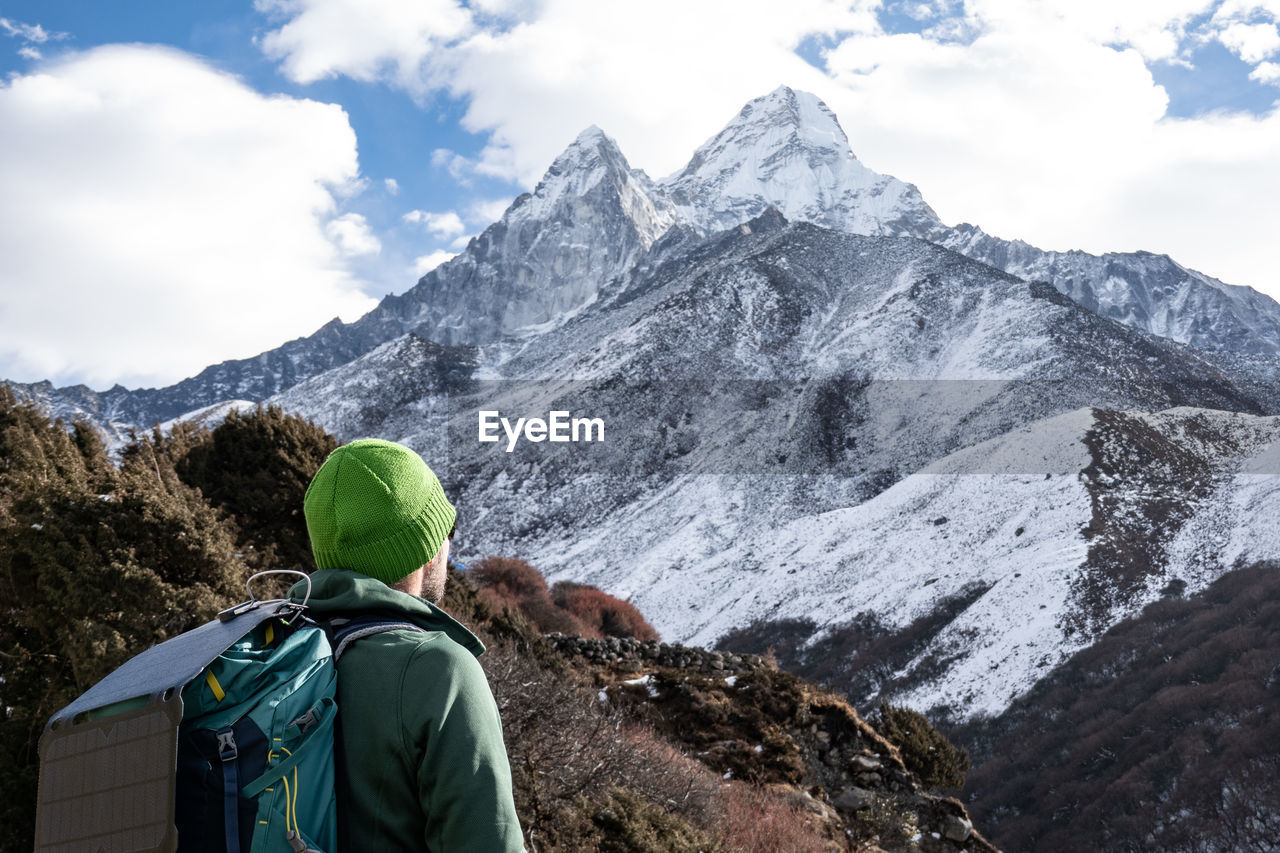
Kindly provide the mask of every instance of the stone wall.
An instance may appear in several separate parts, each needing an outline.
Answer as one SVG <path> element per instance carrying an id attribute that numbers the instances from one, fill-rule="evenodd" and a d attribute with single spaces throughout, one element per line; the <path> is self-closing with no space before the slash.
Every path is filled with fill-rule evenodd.
<path id="1" fill-rule="evenodd" d="M 723 675 L 752 672 L 764 669 L 777 669 L 774 665 L 759 655 L 726 653 L 718 651 L 652 641 L 644 642 L 631 638 L 614 638 L 595 639 L 551 633 L 546 638 L 557 652 L 568 657 L 581 657 L 594 664 L 608 666 L 621 672 L 631 672 L 654 666 L 683 669 L 710 675 Z"/>

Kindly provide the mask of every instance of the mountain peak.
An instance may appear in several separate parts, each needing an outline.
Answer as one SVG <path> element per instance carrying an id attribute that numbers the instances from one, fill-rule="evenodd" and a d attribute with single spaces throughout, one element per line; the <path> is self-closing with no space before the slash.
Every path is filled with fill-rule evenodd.
<path id="1" fill-rule="evenodd" d="M 573 143 L 576 145 L 599 144 L 603 142 L 612 143 L 612 141 L 599 126 L 593 123 L 580 132 Z"/>
<path id="2" fill-rule="evenodd" d="M 548 173 L 587 166 L 598 159 L 620 164 L 625 169 L 629 169 L 626 159 L 616 142 L 596 125 L 592 124 L 581 131 L 553 161 Z"/>
<path id="3" fill-rule="evenodd" d="M 582 131 L 554 160 L 533 192 L 530 204 L 523 206 L 525 215 L 544 218 L 561 199 L 568 197 L 582 198 L 594 187 L 606 180 L 618 185 L 627 184 L 631 171 L 630 165 L 614 140 L 593 123 Z"/>
<path id="4" fill-rule="evenodd" d="M 870 170 L 857 160 L 834 113 L 819 97 L 784 85 L 747 103 L 722 130 L 701 146 L 683 169 L 660 182 L 682 217 L 705 232 L 724 230 L 752 218 L 772 205 L 789 220 L 809 222 L 850 233 L 927 236 L 941 224 L 913 186 Z"/>
<path id="5" fill-rule="evenodd" d="M 850 149 L 848 139 L 832 111 L 814 94 L 796 91 L 784 85 L 765 95 L 749 101 L 723 129 L 699 148 L 684 169 L 662 181 L 674 185 L 687 178 L 715 170 L 740 169 L 748 165 L 743 157 L 754 157 L 757 161 L 768 160 L 788 151 L 806 155 L 805 160 L 834 162 L 856 159 Z"/>
<path id="6" fill-rule="evenodd" d="M 832 110 L 817 96 L 807 92 L 797 91 L 783 85 L 765 95 L 749 101 L 719 136 L 732 132 L 737 135 L 786 130 L 788 138 L 786 142 L 828 152 L 836 157 L 857 159 L 850 148 L 849 141 Z"/>

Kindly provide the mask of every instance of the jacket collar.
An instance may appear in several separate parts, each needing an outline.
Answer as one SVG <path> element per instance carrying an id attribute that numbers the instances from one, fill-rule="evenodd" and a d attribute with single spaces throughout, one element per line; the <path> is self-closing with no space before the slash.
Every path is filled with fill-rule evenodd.
<path id="1" fill-rule="evenodd" d="M 311 594 L 307 602 L 308 615 L 319 621 L 339 616 L 349 616 L 372 612 L 404 619 L 428 631 L 440 631 L 478 657 L 485 649 L 483 643 L 468 629 L 439 607 L 419 597 L 395 590 L 378 580 L 354 571 L 342 569 L 321 569 L 310 574 Z M 307 591 L 306 581 L 300 581 L 291 588 L 289 594 L 292 600 L 301 602 Z"/>

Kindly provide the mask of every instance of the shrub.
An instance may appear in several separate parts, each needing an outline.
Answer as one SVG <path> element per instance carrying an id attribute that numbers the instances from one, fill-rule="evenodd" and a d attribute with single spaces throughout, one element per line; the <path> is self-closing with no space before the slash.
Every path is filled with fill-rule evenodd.
<path id="1" fill-rule="evenodd" d="M 467 575 L 478 588 L 481 598 L 497 612 L 507 607 L 522 613 L 543 633 L 555 632 L 588 637 L 632 637 L 644 641 L 658 640 L 658 635 L 634 606 L 591 586 L 568 582 L 559 582 L 549 590 L 545 579 L 533 566 L 518 558 L 491 556 L 478 562 Z"/>
<path id="2" fill-rule="evenodd" d="M 562 581 L 556 584 L 551 591 L 553 603 L 570 613 L 601 635 L 621 638 L 630 637 L 643 641 L 657 641 L 658 634 L 633 605 L 591 586 Z"/>
<path id="3" fill-rule="evenodd" d="M 33 407 L 16 403 L 7 388 L 0 387 L 0 600 L 5 601 L 5 617 L 0 623 L 0 758 L 0 850 L 31 849 L 38 767 L 37 742 L 47 718 L 135 653 L 204 622 L 242 593 L 244 572 L 229 527 L 200 495 L 179 480 L 168 459 L 144 439 L 125 448 L 117 471 L 87 425 L 77 425 L 72 434 Z"/>
<path id="4" fill-rule="evenodd" d="M 927 721 L 924 715 L 908 708 L 894 706 L 882 702 L 873 723 L 880 734 L 897 747 L 907 768 L 917 775 L 926 786 L 953 790 L 963 787 L 966 773 L 970 768 L 970 759 L 967 751 L 953 745 Z"/>
<path id="5" fill-rule="evenodd" d="M 657 825 L 665 825 L 660 813 L 681 816 L 669 825 L 711 824 L 709 806 L 719 785 L 717 775 L 658 737 L 650 727 L 600 705 L 595 690 L 569 671 L 551 669 L 536 661 L 535 656 L 506 644 L 495 644 L 482 659 L 501 715 L 512 770 L 516 805 L 531 849 L 548 850 L 596 849 L 596 844 L 644 835 Z M 651 804 L 638 812 L 624 802 L 611 804 L 611 794 L 620 790 Z M 692 849 L 698 848 L 602 846 L 598 849 Z M 595 818 L 613 807 L 614 817 Z"/>
<path id="6" fill-rule="evenodd" d="M 313 563 L 303 510 L 303 497 L 313 475 L 339 443 L 319 426 L 299 416 L 285 413 L 278 407 L 270 406 L 245 413 L 233 411 L 212 431 L 179 427 L 168 437 L 155 436 L 156 443 L 174 460 L 174 467 L 183 482 L 200 489 L 206 499 L 235 518 L 245 544 L 257 551 L 257 568 L 312 570 Z"/>
<path id="7" fill-rule="evenodd" d="M 649 853 L 720 853 L 725 850 L 711 836 L 693 826 L 686 820 L 624 789 L 619 789 L 612 792 L 604 806 L 595 812 L 591 819 L 602 833 L 598 848 L 601 853 L 635 853 L 640 850 Z"/>
<path id="8" fill-rule="evenodd" d="M 1059 852 L 1083 849 L 1158 850 L 1167 853 L 1272 849 L 1280 829 L 1280 718 L 1276 712 L 1280 672 L 1280 564 L 1260 563 L 1236 568 L 1195 594 L 1157 599 L 1138 615 L 1118 624 L 1057 669 L 997 718 L 974 721 L 952 733 L 972 745 L 978 764 L 968 775 L 966 796 L 974 805 L 975 818 L 1003 849 Z"/>
<path id="9" fill-rule="evenodd" d="M 469 577 L 482 589 L 490 590 L 502 599 L 518 602 L 531 598 L 546 597 L 548 589 L 546 582 L 540 572 L 523 560 L 516 558 L 496 556 L 489 556 L 476 563 L 469 573 Z"/>

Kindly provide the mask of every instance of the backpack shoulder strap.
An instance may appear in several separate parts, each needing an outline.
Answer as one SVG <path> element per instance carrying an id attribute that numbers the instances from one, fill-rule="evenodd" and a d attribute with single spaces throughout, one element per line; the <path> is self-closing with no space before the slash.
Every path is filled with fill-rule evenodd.
<path id="1" fill-rule="evenodd" d="M 333 659 L 336 664 L 350 644 L 365 637 L 394 630 L 408 630 L 422 633 L 426 633 L 425 629 L 409 621 L 383 616 L 363 616 L 350 619 L 336 619 L 327 623 L 326 627 L 330 635 L 330 640 L 333 647 Z"/>

